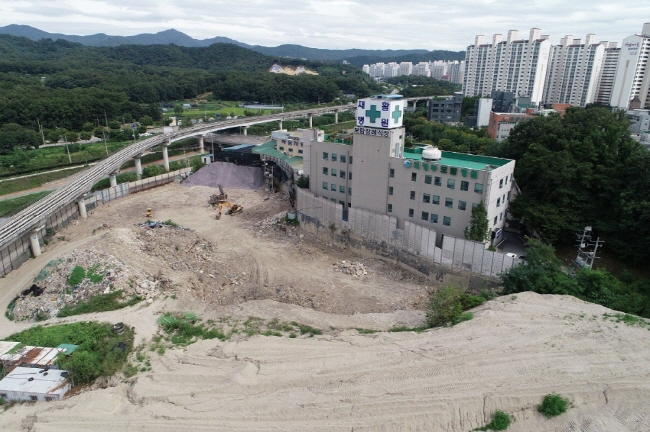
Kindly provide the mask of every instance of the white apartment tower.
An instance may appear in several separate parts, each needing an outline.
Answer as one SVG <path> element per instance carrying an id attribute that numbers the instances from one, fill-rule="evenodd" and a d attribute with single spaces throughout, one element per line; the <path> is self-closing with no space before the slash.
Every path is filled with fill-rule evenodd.
<path id="1" fill-rule="evenodd" d="M 463 61 L 457 62 L 459 61 L 454 61 L 449 64 L 449 81 L 455 84 L 463 84 L 463 80 L 465 68 L 465 62 Z"/>
<path id="2" fill-rule="evenodd" d="M 628 109 L 633 108 L 633 104 L 639 105 L 635 108 L 650 108 L 650 72 L 648 69 L 648 59 L 650 52 L 650 23 L 645 23 L 642 30 L 642 34 L 630 36 L 624 39 L 622 45 L 619 56 L 612 92 L 610 104 L 615 107 L 622 109 Z"/>
<path id="3" fill-rule="evenodd" d="M 603 64 L 601 71 L 601 75 L 597 86 L 595 102 L 605 105 L 610 104 L 613 86 L 614 83 L 620 50 L 617 46 L 617 42 L 607 42 L 606 46 Z"/>
<path id="4" fill-rule="evenodd" d="M 419 76 L 423 76 L 430 77 L 430 73 L 429 64 L 428 62 L 419 62 L 418 64 L 413 67 L 413 70 L 412 75 Z"/>
<path id="5" fill-rule="evenodd" d="M 552 47 L 543 98 L 543 102 L 548 103 L 570 104 L 576 106 L 584 106 L 595 101 L 597 88 L 605 53 L 605 45 L 601 43 L 595 43 L 595 35 L 588 34 L 583 45 L 580 39 L 575 39 L 569 35 L 562 38 L 560 44 Z"/>
<path id="6" fill-rule="evenodd" d="M 495 34 L 491 44 L 485 44 L 484 35 L 475 36 L 475 44 L 467 47 L 465 63 L 465 75 L 463 85 L 464 96 L 490 95 L 493 90 L 511 92 L 520 97 L 530 97 L 533 104 L 542 101 L 545 81 L 547 73 L 551 44 L 546 35 L 541 35 L 541 29 L 533 28 L 530 32 L 528 40 L 519 39 L 518 31 L 510 29 L 506 40 L 499 34 Z"/>
<path id="7" fill-rule="evenodd" d="M 412 62 L 401 62 L 400 65 L 400 75 L 411 75 L 413 71 L 413 66 Z"/>

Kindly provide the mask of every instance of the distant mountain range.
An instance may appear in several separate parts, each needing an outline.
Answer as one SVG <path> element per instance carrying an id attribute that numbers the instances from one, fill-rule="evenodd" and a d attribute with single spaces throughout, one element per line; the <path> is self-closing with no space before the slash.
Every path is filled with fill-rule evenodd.
<path id="1" fill-rule="evenodd" d="M 164 45 L 173 44 L 185 47 L 206 47 L 216 43 L 229 43 L 271 56 L 301 58 L 312 60 L 339 61 L 345 60 L 360 67 L 364 64 L 386 61 L 409 61 L 450 60 L 464 60 L 465 51 L 444 51 L 440 50 L 430 51 L 420 49 L 410 50 L 374 50 L 356 49 L 338 50 L 320 49 L 288 44 L 272 47 L 246 44 L 226 37 L 217 37 L 201 40 L 195 39 L 175 29 L 170 29 L 153 34 L 147 33 L 130 36 L 113 36 L 100 33 L 86 36 L 68 35 L 56 33 L 49 33 L 30 26 L 12 24 L 0 28 L 0 34 L 6 34 L 28 38 L 32 40 L 49 39 L 61 39 L 89 46 L 150 45 Z"/>

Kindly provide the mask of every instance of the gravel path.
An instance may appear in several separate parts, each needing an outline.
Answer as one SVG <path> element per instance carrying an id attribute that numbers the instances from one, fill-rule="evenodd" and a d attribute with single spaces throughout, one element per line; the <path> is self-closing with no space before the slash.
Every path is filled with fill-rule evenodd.
<path id="1" fill-rule="evenodd" d="M 227 189 L 256 189 L 264 185 L 264 180 L 262 168 L 240 166 L 231 163 L 221 162 L 214 162 L 202 168 L 183 182 L 182 186 L 204 186 L 217 187 L 220 185 Z"/>

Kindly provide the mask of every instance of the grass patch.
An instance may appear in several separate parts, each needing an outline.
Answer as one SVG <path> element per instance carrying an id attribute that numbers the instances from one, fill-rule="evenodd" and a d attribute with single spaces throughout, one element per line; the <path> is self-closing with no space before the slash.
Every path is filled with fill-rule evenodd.
<path id="1" fill-rule="evenodd" d="M 376 330 L 360 328 L 355 328 L 359 334 L 373 334 L 379 332 Z"/>
<path id="2" fill-rule="evenodd" d="M 0 201 L 0 216 L 5 216 L 18 211 L 36 202 L 49 194 L 52 191 L 42 191 L 40 192 L 34 193 Z"/>
<path id="3" fill-rule="evenodd" d="M 73 268 L 73 269 L 70 276 L 67 281 L 68 285 L 72 286 L 76 286 L 80 284 L 86 276 L 86 274 L 85 269 L 81 266 L 77 266 Z"/>
<path id="4" fill-rule="evenodd" d="M 89 269 L 86 275 L 87 278 L 93 283 L 99 283 L 103 281 L 104 275 L 103 273 L 98 273 L 99 266 L 100 265 L 96 264 Z"/>
<path id="5" fill-rule="evenodd" d="M 424 326 L 415 327 L 401 326 L 396 326 L 388 330 L 390 332 L 414 332 L 419 333 L 428 329 L 428 327 Z"/>
<path id="6" fill-rule="evenodd" d="M 91 383 L 100 376 L 111 376 L 124 367 L 128 356 L 133 347 L 133 332 L 127 325 L 123 334 L 117 334 L 112 331 L 112 325 L 107 323 L 89 322 L 80 322 L 78 323 L 49 326 L 42 326 L 38 325 L 24 331 L 9 336 L 6 340 L 20 342 L 26 345 L 49 347 L 56 347 L 63 343 L 78 345 L 77 349 L 69 356 L 60 356 L 57 360 L 58 367 L 69 371 L 75 384 L 86 383 Z"/>
<path id="7" fill-rule="evenodd" d="M 488 424 L 480 428 L 474 429 L 474 431 L 487 431 L 491 430 L 496 431 L 502 431 L 506 430 L 509 426 L 512 420 L 511 416 L 502 411 L 498 410 L 492 415 L 492 421 Z"/>
<path id="8" fill-rule="evenodd" d="M 69 177 L 85 169 L 85 167 L 78 168 L 40 174 L 13 180 L 8 180 L 0 182 L 0 195 L 5 195 L 35 188 L 42 186 L 47 183 Z"/>
<path id="9" fill-rule="evenodd" d="M 174 345 L 178 345 L 185 346 L 195 342 L 200 339 L 212 339 L 217 338 L 221 340 L 225 340 L 229 338 L 220 330 L 208 324 L 201 323 L 201 318 L 197 317 L 194 313 L 187 312 L 183 314 L 177 314 L 168 313 L 163 315 L 159 318 L 158 322 L 163 331 L 167 334 L 167 339 Z"/>
<path id="10" fill-rule="evenodd" d="M 558 394 L 554 393 L 545 396 L 541 404 L 537 406 L 537 410 L 545 416 L 545 417 L 550 418 L 558 416 L 566 412 L 569 406 L 569 401 Z"/>
<path id="11" fill-rule="evenodd" d="M 116 310 L 131 306 L 136 304 L 142 300 L 142 297 L 134 295 L 129 299 L 125 301 L 123 299 L 123 291 L 119 290 L 108 294 L 98 294 L 93 296 L 86 300 L 80 301 L 75 306 L 67 305 L 62 308 L 57 315 L 59 317 L 65 317 L 96 312 L 102 312 Z"/>
<path id="12" fill-rule="evenodd" d="M 467 293 L 460 288 L 450 285 L 433 294 L 428 307 L 427 316 L 427 320 L 430 327 L 448 326 L 452 326 L 464 321 L 471 320 L 473 316 L 472 312 L 463 312 L 469 309 L 476 307 L 495 297 L 494 293 L 490 291 L 484 290 L 478 295 L 474 295 Z"/>
<path id="13" fill-rule="evenodd" d="M 650 330 L 650 320 L 645 319 L 635 315 L 619 313 L 615 314 L 608 314 L 603 314 L 603 319 L 618 323 L 623 323 L 629 326 L 633 326 L 644 327 Z"/>
<path id="14" fill-rule="evenodd" d="M 298 329 L 302 335 L 309 334 L 309 337 L 313 337 L 315 335 L 322 335 L 322 331 L 318 329 L 312 327 L 308 325 L 304 325 L 294 321 L 290 323 L 298 328 Z"/>

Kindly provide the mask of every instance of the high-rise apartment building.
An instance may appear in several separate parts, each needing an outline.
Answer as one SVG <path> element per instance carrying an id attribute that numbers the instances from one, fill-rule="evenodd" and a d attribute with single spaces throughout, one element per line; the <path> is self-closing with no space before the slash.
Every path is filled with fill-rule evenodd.
<path id="1" fill-rule="evenodd" d="M 411 75 L 413 71 L 413 66 L 412 62 L 401 62 L 400 65 L 400 74 L 403 75 Z"/>
<path id="2" fill-rule="evenodd" d="M 474 45 L 467 46 L 465 65 L 465 73 L 463 87 L 465 96 L 490 95 L 493 90 L 512 92 L 517 96 L 530 97 L 533 103 L 538 103 L 542 101 L 551 48 L 551 44 L 547 35 L 541 35 L 541 29 L 532 28 L 527 40 L 519 39 L 518 31 L 510 29 L 506 41 L 501 34 L 495 34 L 491 44 L 486 44 L 483 34 L 476 36 Z"/>
<path id="3" fill-rule="evenodd" d="M 644 23 L 641 35 L 633 35 L 624 39 L 622 45 L 619 55 L 610 103 L 612 106 L 623 109 L 644 108 L 650 108 L 650 72 L 648 68 L 648 58 L 650 54 L 650 23 Z"/>
<path id="4" fill-rule="evenodd" d="M 620 50 L 617 46 L 617 42 L 607 42 L 605 52 L 601 73 L 596 92 L 595 102 L 600 104 L 607 105 L 609 104 L 611 100 L 612 92 Z"/>
<path id="5" fill-rule="evenodd" d="M 560 44 L 552 47 L 543 98 L 543 103 L 553 103 L 570 104 L 574 106 L 584 106 L 595 101 L 597 88 L 605 53 L 605 43 L 595 43 L 595 35 L 588 34 L 583 45 L 580 39 L 575 39 L 569 35 L 561 39 Z"/>
<path id="6" fill-rule="evenodd" d="M 465 69 L 465 61 L 455 61 L 449 63 L 449 81 L 455 84 L 463 84 L 464 73 Z"/>
<path id="7" fill-rule="evenodd" d="M 430 77 L 430 73 L 429 64 L 428 62 L 421 62 L 419 63 L 413 67 L 413 71 L 412 75 Z"/>

